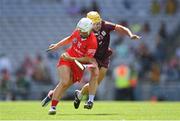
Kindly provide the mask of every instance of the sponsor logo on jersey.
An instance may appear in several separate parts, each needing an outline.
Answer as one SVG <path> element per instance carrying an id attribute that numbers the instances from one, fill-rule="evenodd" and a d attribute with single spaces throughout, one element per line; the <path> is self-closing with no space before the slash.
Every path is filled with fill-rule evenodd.
<path id="1" fill-rule="evenodd" d="M 76 51 L 79 55 L 83 56 L 83 51 L 82 53 L 79 49 L 75 48 L 74 47 L 75 53 Z"/>

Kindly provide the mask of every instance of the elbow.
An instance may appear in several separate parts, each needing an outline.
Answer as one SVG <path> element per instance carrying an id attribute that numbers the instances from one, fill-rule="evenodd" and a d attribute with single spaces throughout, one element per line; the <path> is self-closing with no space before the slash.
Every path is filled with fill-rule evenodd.
<path id="1" fill-rule="evenodd" d="M 122 35 L 129 36 L 130 36 L 131 31 L 127 28 L 125 27 L 117 26 L 116 29 L 117 32 Z"/>

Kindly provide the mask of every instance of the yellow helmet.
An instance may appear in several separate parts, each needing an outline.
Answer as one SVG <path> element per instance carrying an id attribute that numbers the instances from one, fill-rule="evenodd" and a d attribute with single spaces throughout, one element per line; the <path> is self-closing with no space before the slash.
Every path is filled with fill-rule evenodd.
<path id="1" fill-rule="evenodd" d="M 98 12 L 94 11 L 91 11 L 87 13 L 87 18 L 91 19 L 93 23 L 96 23 L 101 22 L 102 19 L 101 18 Z"/>

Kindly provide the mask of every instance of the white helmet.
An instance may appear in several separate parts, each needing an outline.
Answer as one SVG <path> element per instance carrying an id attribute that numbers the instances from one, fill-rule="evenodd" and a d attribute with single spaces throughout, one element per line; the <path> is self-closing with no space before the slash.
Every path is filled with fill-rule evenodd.
<path id="1" fill-rule="evenodd" d="M 78 22 L 77 27 L 81 32 L 88 32 L 88 34 L 89 34 L 93 27 L 93 25 L 92 20 L 91 20 L 88 18 L 83 18 Z"/>

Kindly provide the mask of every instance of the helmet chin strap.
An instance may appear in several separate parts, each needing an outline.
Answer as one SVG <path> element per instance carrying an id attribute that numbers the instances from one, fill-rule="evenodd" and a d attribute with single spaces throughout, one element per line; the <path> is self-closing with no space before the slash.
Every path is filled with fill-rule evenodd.
<path id="1" fill-rule="evenodd" d="M 84 37 L 80 35 L 82 40 L 84 40 L 88 38 L 88 36 L 86 37 Z"/>
<path id="2" fill-rule="evenodd" d="M 84 37 L 85 36 L 80 35 L 82 40 L 84 40 L 88 38 L 90 34 L 90 30 L 88 33 L 88 36 Z"/>

